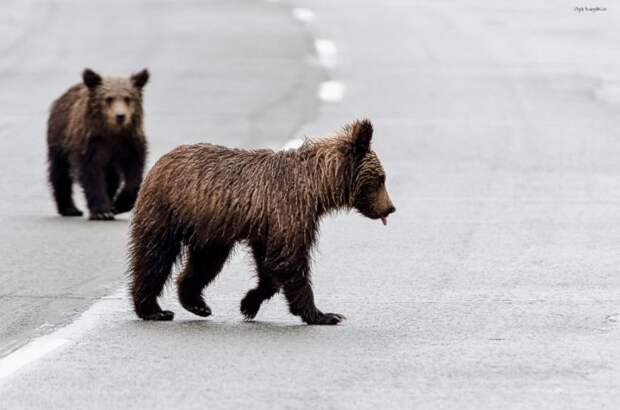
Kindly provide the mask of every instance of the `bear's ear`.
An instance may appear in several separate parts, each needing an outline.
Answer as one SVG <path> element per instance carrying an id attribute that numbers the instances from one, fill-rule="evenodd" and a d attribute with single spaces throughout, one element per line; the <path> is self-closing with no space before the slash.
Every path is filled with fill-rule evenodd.
<path id="1" fill-rule="evenodd" d="M 88 68 L 87 68 L 83 71 L 82 75 L 84 84 L 90 89 L 94 89 L 102 83 L 102 77 L 98 74 L 92 70 Z"/>
<path id="2" fill-rule="evenodd" d="M 364 156 L 370 149 L 370 143 L 372 138 L 373 132 L 373 127 L 369 119 L 362 119 L 364 120 L 359 120 L 352 124 L 351 129 L 351 137 L 352 149 L 354 156 L 359 157 Z"/>
<path id="3" fill-rule="evenodd" d="M 150 75 L 148 70 L 147 69 L 143 69 L 143 70 L 137 73 L 133 74 L 130 78 L 131 81 L 136 88 L 141 89 L 145 86 L 148 81 Z"/>

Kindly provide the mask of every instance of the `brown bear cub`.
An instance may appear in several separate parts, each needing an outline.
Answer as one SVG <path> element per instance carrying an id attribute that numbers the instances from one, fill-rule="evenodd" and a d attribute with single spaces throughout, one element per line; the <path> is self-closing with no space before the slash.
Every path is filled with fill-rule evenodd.
<path id="1" fill-rule="evenodd" d="M 88 68 L 83 71 L 83 82 L 72 87 L 53 103 L 48 123 L 48 145 L 49 179 L 59 214 L 63 216 L 81 216 L 82 212 L 75 206 L 72 196 L 72 185 L 74 177 L 80 183 L 84 191 L 91 220 L 112 220 L 116 214 L 130 211 L 134 205 L 142 179 L 146 153 L 146 140 L 143 127 L 143 89 L 150 76 L 146 69 L 127 78 L 115 77 L 103 77 Z"/>
<path id="2" fill-rule="evenodd" d="M 212 312 L 202 298 L 202 291 L 220 272 L 236 242 L 243 241 L 252 249 L 258 275 L 258 286 L 247 293 L 241 303 L 241 311 L 247 319 L 254 318 L 263 302 L 282 289 L 292 314 L 297 315 L 307 324 L 336 324 L 343 319 L 343 315 L 321 312 L 315 305 L 310 279 L 310 252 L 316 240 L 320 217 L 338 209 L 355 209 L 368 218 L 382 220 L 385 225 L 388 215 L 395 211 L 385 187 L 385 173 L 377 156 L 370 146 L 373 130 L 370 121 L 364 120 L 347 126 L 336 137 L 306 142 L 300 149 L 284 151 L 231 149 L 209 144 L 183 145 L 163 156 L 149 172 L 139 193 L 131 225 L 130 254 L 131 289 L 135 310 L 139 317 L 146 320 L 172 320 L 173 312 L 162 310 L 157 300 L 182 249 L 187 257 L 187 263 L 178 279 L 178 296 L 183 307 L 196 315 L 209 316 Z"/>

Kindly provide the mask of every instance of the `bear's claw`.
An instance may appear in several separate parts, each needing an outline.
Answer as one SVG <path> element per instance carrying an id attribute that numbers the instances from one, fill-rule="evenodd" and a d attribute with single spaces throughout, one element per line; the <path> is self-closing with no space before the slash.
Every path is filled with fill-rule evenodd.
<path id="1" fill-rule="evenodd" d="M 141 314 L 140 316 L 143 320 L 152 321 L 169 321 L 173 320 L 175 314 L 171 311 L 165 310 L 161 310 L 159 311 L 158 311 L 146 314 Z"/>
<path id="2" fill-rule="evenodd" d="M 115 219 L 114 214 L 112 211 L 103 211 L 101 212 L 98 211 L 91 213 L 89 219 L 92 220 L 113 220 Z"/>
<path id="3" fill-rule="evenodd" d="M 82 211 L 75 207 L 69 207 L 71 208 L 67 208 L 60 211 L 60 215 L 68 217 L 73 217 L 80 216 L 84 215 Z"/>
<path id="4" fill-rule="evenodd" d="M 197 305 L 183 305 L 184 308 L 190 312 L 202 317 L 207 317 L 211 315 L 212 313 L 211 309 L 208 306 L 204 305 L 203 306 Z"/>
<path id="5" fill-rule="evenodd" d="M 346 316 L 336 313 L 326 313 L 318 316 L 314 318 L 309 320 L 305 320 L 306 323 L 310 325 L 335 325 L 346 319 Z"/>
<path id="6" fill-rule="evenodd" d="M 203 301 L 201 297 L 198 298 L 194 297 L 179 297 L 181 304 L 186 310 L 199 316 L 204 317 L 211 316 L 212 312 L 209 306 Z"/>

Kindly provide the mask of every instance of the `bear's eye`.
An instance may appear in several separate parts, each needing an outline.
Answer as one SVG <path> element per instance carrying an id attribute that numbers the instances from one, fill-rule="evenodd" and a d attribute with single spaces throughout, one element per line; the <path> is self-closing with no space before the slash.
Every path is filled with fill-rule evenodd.
<path id="1" fill-rule="evenodd" d="M 131 100 L 129 97 L 124 97 L 124 102 L 128 105 L 130 104 Z"/>
<path id="2" fill-rule="evenodd" d="M 106 104 L 111 105 L 114 99 L 111 97 L 106 97 L 105 100 Z"/>

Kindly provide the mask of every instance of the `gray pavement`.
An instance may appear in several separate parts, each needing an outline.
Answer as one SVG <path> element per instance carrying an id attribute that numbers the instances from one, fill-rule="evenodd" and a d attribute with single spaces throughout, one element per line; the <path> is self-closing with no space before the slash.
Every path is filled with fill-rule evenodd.
<path id="1" fill-rule="evenodd" d="M 92 32 L 88 37 L 67 34 L 62 24 L 19 37 L 41 48 L 29 56 L 22 46 L 8 69 L 14 79 L 0 79 L 10 92 L 0 97 L 7 124 L 0 128 L 3 184 L 2 206 L 3 242 L 9 263 L 0 271 L 9 289 L 1 296 L 0 341 L 17 333 L 13 346 L 60 323 L 68 323 L 96 299 L 123 286 L 125 221 L 102 225 L 80 221 L 68 223 L 53 217 L 43 178 L 43 126 L 46 103 L 76 76 L 65 68 L 106 61 L 119 55 L 122 71 L 149 65 L 154 77 L 147 91 L 147 123 L 155 157 L 179 142 L 206 140 L 246 146 L 277 145 L 294 135 L 329 133 L 354 117 L 369 116 L 375 122 L 375 147 L 387 170 L 389 191 L 398 210 L 386 227 L 351 213 L 325 219 L 313 271 L 318 307 L 347 315 L 349 319 L 338 327 L 308 327 L 289 315 L 280 296 L 265 305 L 254 323 L 243 323 L 237 302 L 253 282 L 250 259 L 242 248 L 206 295 L 215 316 L 204 321 L 183 311 L 176 303 L 172 286 L 163 303 L 178 313 L 173 323 L 145 323 L 135 319 L 122 292 L 100 302 L 59 337 L 70 341 L 0 382 L 0 395 L 6 408 L 500 408 L 614 408 L 620 400 L 620 279 L 619 274 L 620 215 L 618 114 L 620 58 L 614 53 L 620 31 L 618 11 L 578 14 L 570 4 L 527 1 L 500 7 L 496 2 L 299 1 L 288 3 L 249 2 L 175 3 L 175 8 L 149 7 L 118 11 L 114 2 L 101 3 L 116 25 L 136 31 L 135 43 L 117 42 L 122 51 L 88 52 L 95 38 L 107 47 L 94 23 L 69 26 L 77 33 Z M 325 75 L 311 60 L 311 37 L 331 39 L 339 50 L 338 63 L 327 75 L 346 84 L 343 102 L 316 106 L 315 89 Z M 307 7 L 317 15 L 310 26 L 292 21 L 290 7 Z M 57 56 L 50 45 L 84 49 L 84 55 Z M 22 89 L 43 76 L 40 88 L 23 95 Z M 75 5 L 63 3 L 67 18 L 75 19 Z M 135 27 L 120 16 L 146 18 Z M 276 106 L 268 115 L 259 110 Z"/>

